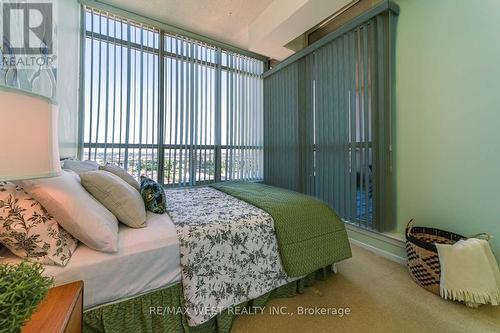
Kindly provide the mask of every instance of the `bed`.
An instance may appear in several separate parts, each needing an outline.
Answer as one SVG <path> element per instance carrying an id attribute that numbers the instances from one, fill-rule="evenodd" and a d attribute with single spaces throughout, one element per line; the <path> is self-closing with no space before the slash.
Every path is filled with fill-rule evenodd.
<path id="1" fill-rule="evenodd" d="M 119 248 L 117 253 L 107 253 L 96 251 L 80 243 L 66 267 L 45 265 L 45 274 L 54 277 L 56 285 L 61 285 L 77 280 L 83 280 L 85 288 L 84 299 L 84 309 L 90 309 L 100 305 L 137 295 L 163 287 L 177 283 L 181 280 L 179 260 L 179 245 L 174 226 L 168 214 L 159 215 L 148 212 L 147 216 L 148 228 L 134 229 L 121 225 L 119 231 Z M 13 254 L 4 247 L 0 252 L 0 257 L 3 257 L 2 262 L 16 263 L 22 260 Z"/>
<path id="2" fill-rule="evenodd" d="M 351 254 L 344 225 L 329 215 L 322 221 L 320 211 L 326 209 L 333 214 L 323 203 L 297 193 L 254 183 L 227 183 L 207 187 L 167 190 L 167 214 L 159 215 L 147 212 L 147 228 L 132 229 L 122 225 L 119 230 L 118 253 L 101 253 L 80 244 L 66 267 L 45 266 L 45 274 L 53 276 L 57 285 L 77 280 L 84 280 L 84 332 L 229 332 L 235 313 L 227 310 L 235 306 L 264 305 L 269 298 L 295 295 L 316 278 L 325 275 L 334 263 L 349 257 Z M 1 261 L 15 263 L 21 260 L 4 249 L 0 251 Z"/>

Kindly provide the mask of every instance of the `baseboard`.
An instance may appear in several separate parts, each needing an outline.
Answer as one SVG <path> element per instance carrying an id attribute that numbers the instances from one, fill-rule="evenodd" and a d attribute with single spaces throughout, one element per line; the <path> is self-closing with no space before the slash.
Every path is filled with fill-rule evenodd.
<path id="1" fill-rule="evenodd" d="M 347 230 L 370 238 L 378 240 L 396 247 L 405 248 L 405 239 L 404 235 L 399 234 L 395 233 L 380 232 L 369 230 L 356 226 L 352 224 L 346 223 L 345 225 Z"/>
<path id="2" fill-rule="evenodd" d="M 406 265 L 406 258 L 390 252 L 384 250 L 368 244 L 362 242 L 358 240 L 351 237 L 349 237 L 350 242 L 355 245 L 374 253 L 383 257 L 387 259 L 398 263 L 402 265 Z"/>

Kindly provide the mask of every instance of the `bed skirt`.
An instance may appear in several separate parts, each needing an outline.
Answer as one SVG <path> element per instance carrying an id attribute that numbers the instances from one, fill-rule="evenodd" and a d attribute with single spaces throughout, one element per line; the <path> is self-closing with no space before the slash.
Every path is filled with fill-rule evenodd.
<path id="1" fill-rule="evenodd" d="M 234 311 L 224 311 L 205 323 L 195 327 L 188 327 L 187 319 L 181 310 L 177 311 L 173 309 L 182 309 L 183 303 L 182 287 L 180 283 L 172 286 L 145 294 L 137 297 L 120 302 L 107 305 L 84 312 L 84 318 L 83 331 L 87 333 L 133 332 L 142 333 L 172 332 L 199 333 L 225 333 L 230 332 L 235 316 Z M 313 285 L 316 280 L 324 280 L 331 271 L 331 265 L 304 277 L 273 290 L 257 298 L 239 305 L 241 307 L 262 307 L 270 300 L 276 298 L 292 297 L 303 292 L 305 287 Z"/>

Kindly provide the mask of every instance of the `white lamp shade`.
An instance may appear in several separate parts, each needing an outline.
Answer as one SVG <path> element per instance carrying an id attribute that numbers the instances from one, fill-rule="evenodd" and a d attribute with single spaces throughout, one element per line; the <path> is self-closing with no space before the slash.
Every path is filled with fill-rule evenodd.
<path id="1" fill-rule="evenodd" d="M 57 107 L 48 99 L 30 94 L 2 88 L 0 92 L 0 181 L 48 177 L 57 176 L 61 170 L 59 158 L 57 128 Z"/>

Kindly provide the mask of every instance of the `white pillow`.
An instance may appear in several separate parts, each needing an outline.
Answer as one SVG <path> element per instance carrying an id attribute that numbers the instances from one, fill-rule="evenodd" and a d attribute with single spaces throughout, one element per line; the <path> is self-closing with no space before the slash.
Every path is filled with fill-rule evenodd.
<path id="1" fill-rule="evenodd" d="M 82 161 L 75 159 L 68 159 L 62 161 L 62 168 L 67 170 L 71 170 L 78 174 L 85 172 L 97 170 L 99 169 L 99 164 L 94 161 L 87 160 L 83 161 Z"/>
<path id="2" fill-rule="evenodd" d="M 32 180 L 27 180 L 16 182 L 35 199 L 42 204 L 49 213 L 54 217 L 63 228 L 76 238 L 88 246 L 96 250 L 106 252 L 116 252 L 118 239 L 118 222 L 115 216 L 86 191 L 77 180 L 72 171 L 63 171 L 62 175 L 57 177 Z"/>

